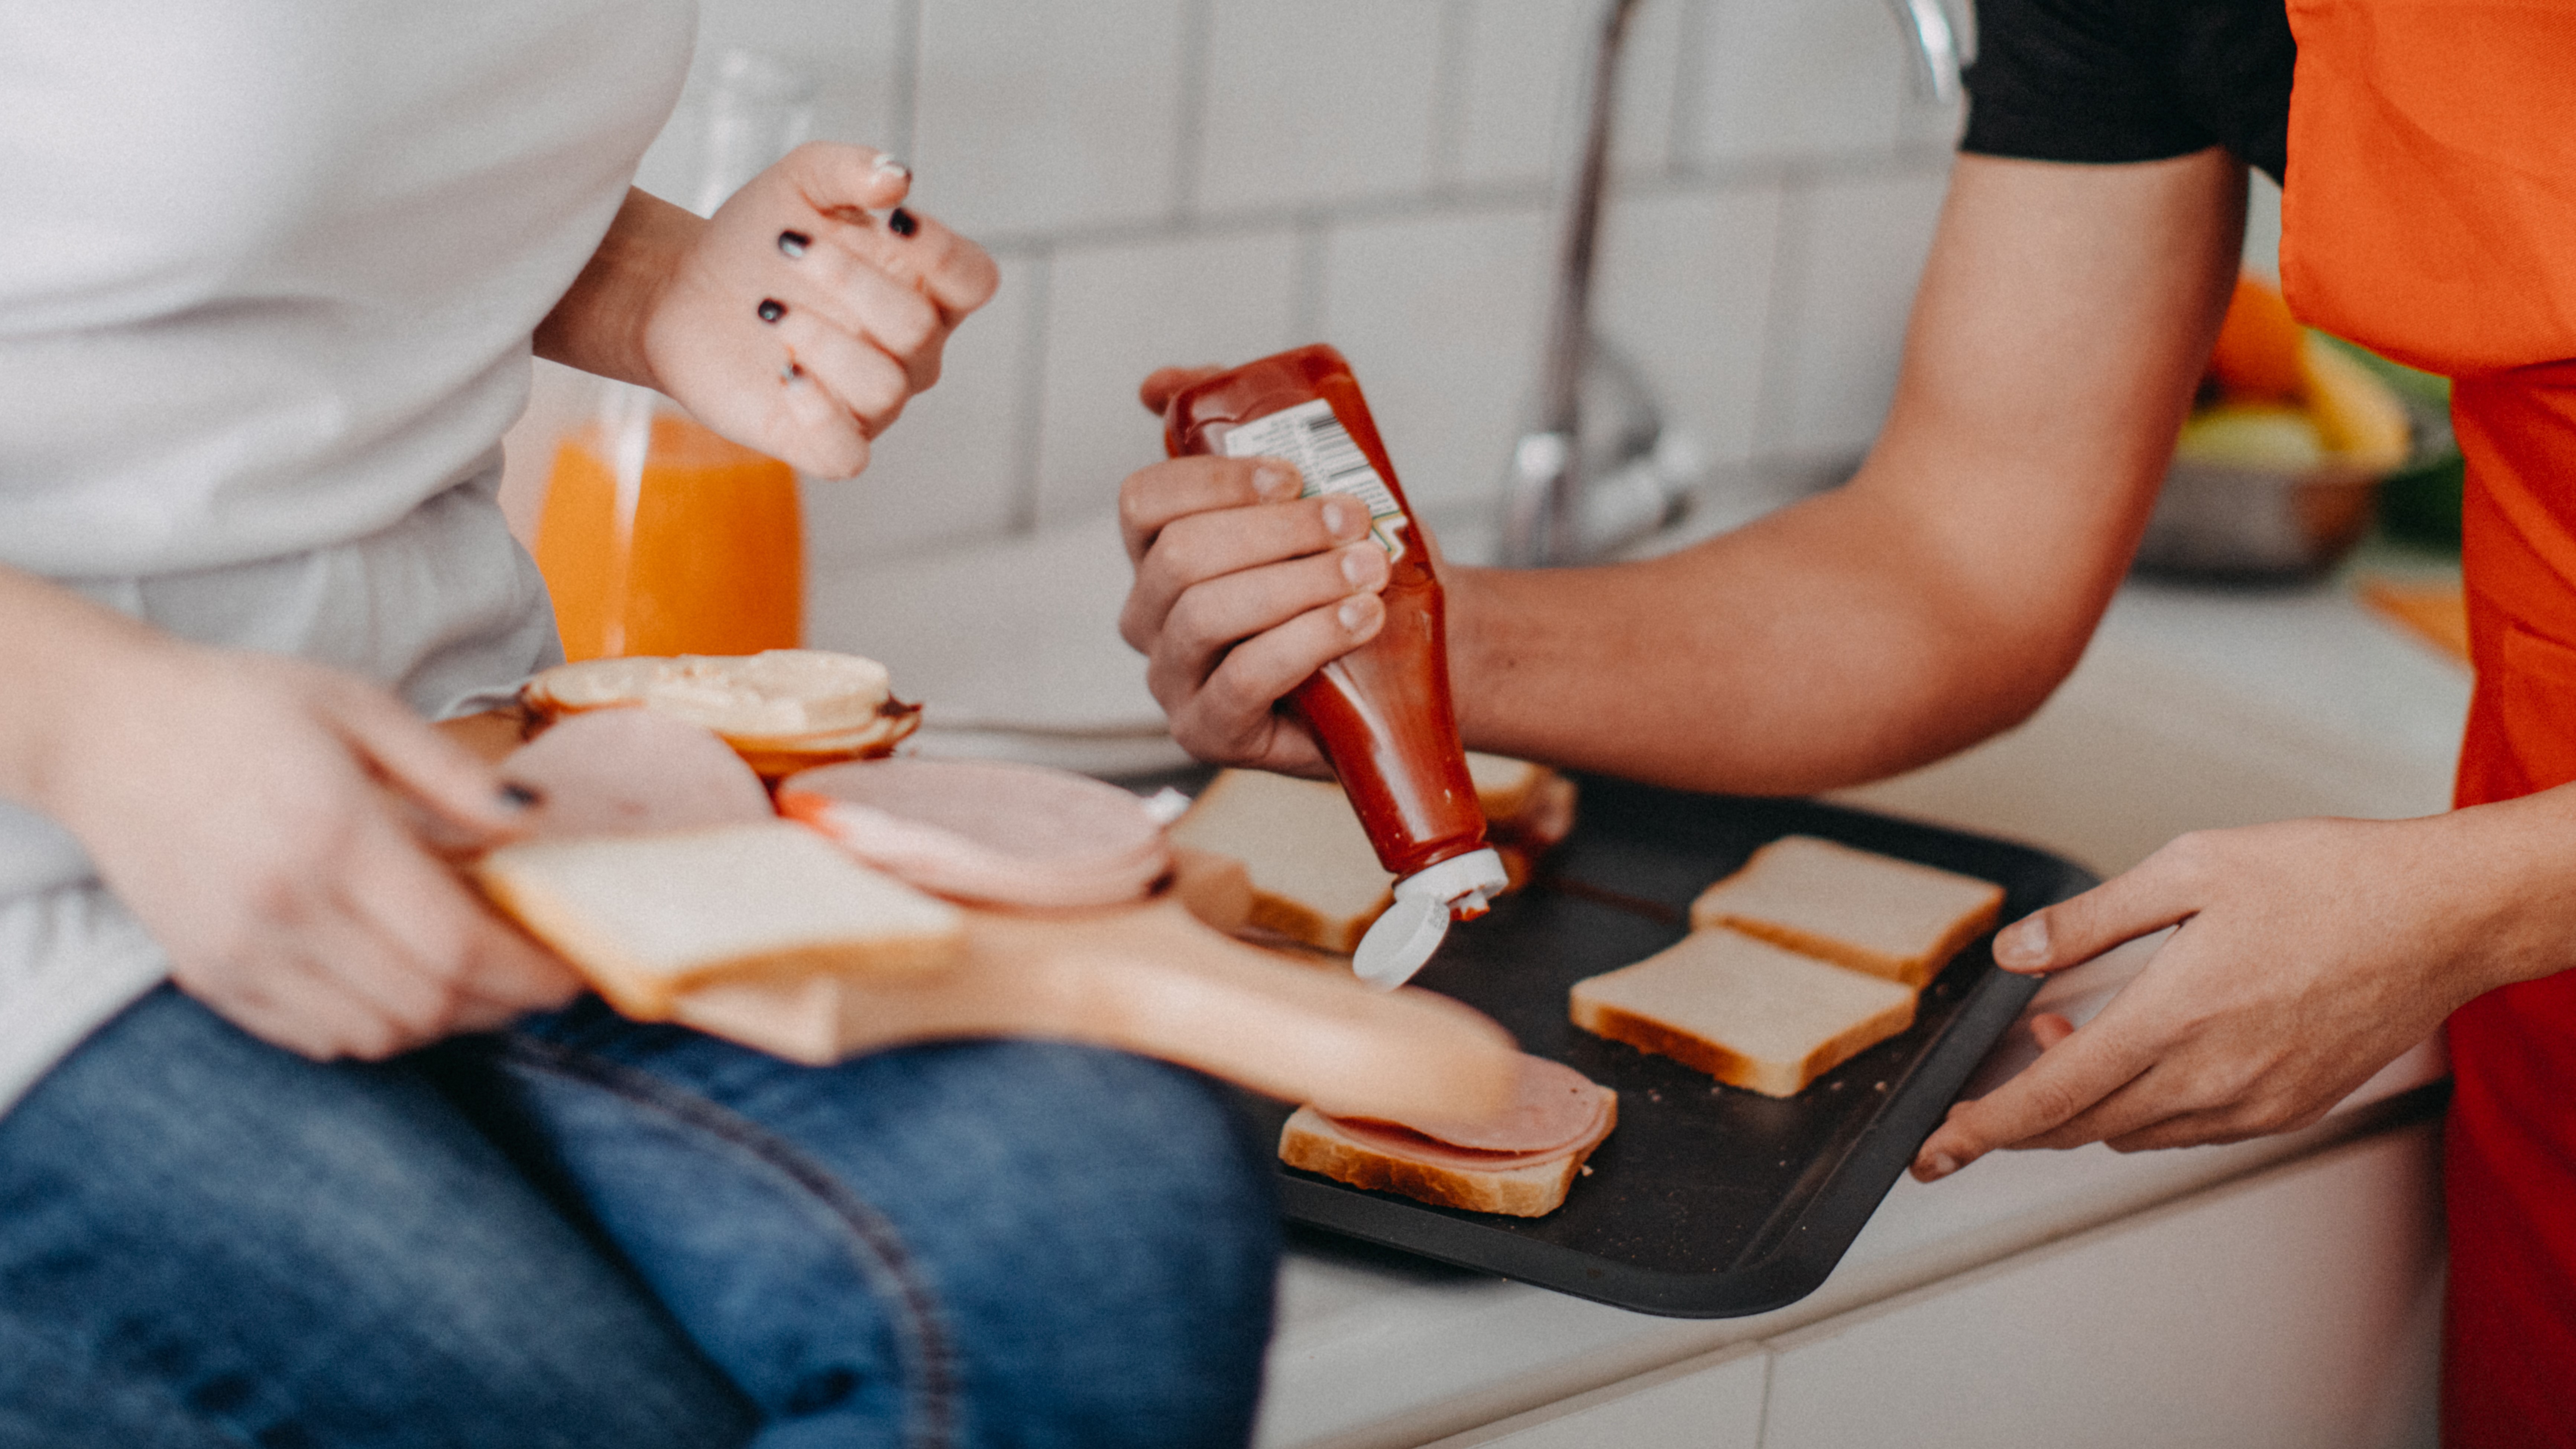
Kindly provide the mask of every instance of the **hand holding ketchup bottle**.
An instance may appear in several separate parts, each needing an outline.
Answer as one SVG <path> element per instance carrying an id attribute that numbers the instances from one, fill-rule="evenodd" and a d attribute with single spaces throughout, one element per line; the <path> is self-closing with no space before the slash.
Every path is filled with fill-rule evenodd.
<path id="1" fill-rule="evenodd" d="M 1452 919 L 1479 916 L 1507 880 L 1500 858 L 1485 842 L 1485 822 L 1458 737 L 1448 677 L 1442 590 L 1356 380 L 1338 350 L 1319 343 L 1262 359 L 1191 386 L 1170 398 L 1165 412 L 1167 453 L 1282 457 L 1300 468 L 1304 496 L 1339 492 L 1365 504 L 1373 519 L 1372 535 L 1390 556 L 1384 626 L 1374 638 L 1306 679 L 1288 698 L 1326 753 L 1383 866 L 1398 877 L 1394 905 L 1370 928 L 1355 956 L 1359 976 L 1390 989 L 1411 977 L 1439 946 Z"/>

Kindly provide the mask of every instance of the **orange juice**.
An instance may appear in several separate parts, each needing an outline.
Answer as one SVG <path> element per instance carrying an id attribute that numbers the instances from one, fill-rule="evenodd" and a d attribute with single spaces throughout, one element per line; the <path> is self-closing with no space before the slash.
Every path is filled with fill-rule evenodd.
<path id="1" fill-rule="evenodd" d="M 787 464 L 726 440 L 665 406 L 655 406 L 641 459 L 620 459 L 621 423 L 609 416 L 564 439 L 557 451 L 537 531 L 535 554 L 551 593 L 564 649 L 573 660 L 620 655 L 745 654 L 802 643 L 803 553 L 796 473 Z M 621 491 L 620 462 L 630 475 Z"/>

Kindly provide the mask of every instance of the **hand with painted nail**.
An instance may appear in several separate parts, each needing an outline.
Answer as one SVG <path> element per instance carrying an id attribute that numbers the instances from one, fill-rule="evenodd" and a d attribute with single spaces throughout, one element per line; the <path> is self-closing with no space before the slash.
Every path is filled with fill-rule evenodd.
<path id="1" fill-rule="evenodd" d="M 2136 978 L 2080 1030 L 2051 1015 L 2032 1023 L 2044 1051 L 2037 1063 L 1986 1097 L 1958 1105 L 1916 1155 L 1914 1175 L 1933 1181 L 1998 1148 L 2068 1148 L 2098 1141 L 2121 1151 L 2235 1141 L 2307 1126 L 2399 1054 L 2428 1037 L 2452 1010 L 2490 988 L 2576 965 L 2576 912 L 2547 876 L 2568 858 L 2571 801 L 2546 796 L 2424 819 L 2394 822 L 2315 819 L 2188 835 L 2095 890 L 2035 914 L 1999 933 L 1994 955 L 2006 969 L 2044 973 L 2075 966 L 2127 941 L 2178 926 Z"/>
<path id="2" fill-rule="evenodd" d="M 1154 464 L 1128 477 L 1121 490 L 1119 517 L 1135 577 L 1120 617 L 1121 636 L 1148 659 L 1148 686 L 1166 711 L 1175 740 L 1201 760 L 1318 776 L 1330 773 L 1320 749 L 1300 722 L 1276 706 L 1317 669 L 1373 638 L 1385 620 L 1380 594 L 1388 579 L 1387 555 L 1368 535 L 1369 517 L 1361 504 L 1340 496 L 1301 498 L 1297 469 L 1285 460 L 1190 456 Z M 1139 399 L 1157 414 L 1172 395 L 1210 372 L 1166 368 L 1145 380 Z"/>
<path id="3" fill-rule="evenodd" d="M 632 192 L 597 255 L 536 335 L 541 356 L 658 388 L 718 432 L 821 477 L 852 477 L 867 465 L 871 442 L 895 421 L 911 397 L 938 381 L 945 342 L 959 322 L 990 299 L 999 281 L 993 262 L 978 246 L 905 205 L 912 177 L 904 166 L 866 148 L 821 142 L 804 145 L 743 187 L 706 221 L 641 192 Z"/>
<path id="4" fill-rule="evenodd" d="M 35 606 L 71 619 L 66 638 L 88 636 L 73 663 L 50 681 L 63 726 L 15 736 L 42 749 L 0 752 L 0 783 L 74 832 L 106 883 L 166 952 L 176 984 L 249 1032 L 312 1058 L 377 1058 L 570 1001 L 581 984 L 563 963 L 496 918 L 426 843 L 489 845 L 511 836 L 518 811 L 492 770 L 373 685 L 308 663 L 184 644 L 119 620 L 93 621 L 69 601 L 42 599 Z M 41 769 L 15 768 L 32 755 Z"/>

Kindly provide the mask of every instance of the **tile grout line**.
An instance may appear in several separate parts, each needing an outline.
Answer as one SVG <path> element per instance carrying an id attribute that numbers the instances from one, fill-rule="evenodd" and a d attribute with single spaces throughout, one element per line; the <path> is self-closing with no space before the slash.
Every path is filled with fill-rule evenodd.
<path id="1" fill-rule="evenodd" d="M 1680 20 L 1673 102 L 1668 127 L 1664 175 L 1678 179 L 1694 165 L 1695 148 L 1693 143 L 1706 101 L 1709 69 L 1704 52 L 1715 27 L 1709 13 L 1717 0 L 1675 0 L 1684 5 Z"/>
<path id="2" fill-rule="evenodd" d="M 1293 282 L 1291 324 L 1293 335 L 1281 345 L 1296 346 L 1308 340 L 1322 340 L 1327 303 L 1327 264 L 1331 229 L 1328 219 L 1317 214 L 1301 224 L 1297 233 L 1296 275 Z"/>
<path id="3" fill-rule="evenodd" d="M 1174 147 L 1170 205 L 1166 212 L 1175 225 L 1185 225 L 1196 215 L 1199 202 L 1199 173 L 1204 161 L 1212 63 L 1215 0 L 1183 0 L 1179 83 L 1175 106 L 1177 133 Z"/>
<path id="4" fill-rule="evenodd" d="M 1427 195 L 1446 195 L 1456 191 L 1465 124 L 1466 71 L 1472 27 L 1472 0 L 1446 0 L 1440 15 L 1437 70 L 1433 82 L 1433 125 L 1425 188 Z"/>
<path id="5" fill-rule="evenodd" d="M 898 59 L 893 71 L 892 120 L 894 136 L 890 147 L 896 156 L 909 162 L 917 155 L 918 92 L 923 63 L 921 52 L 923 33 L 921 7 L 925 0 L 898 0 L 895 9 L 896 52 Z"/>
<path id="6" fill-rule="evenodd" d="M 1780 184 L 1778 218 L 1774 228 L 1773 256 L 1762 333 L 1760 385 L 1756 400 L 1751 452 L 1757 458 L 1787 453 L 1794 429 L 1794 381 L 1789 375 L 1797 360 L 1795 315 L 1798 291 L 1805 278 L 1805 235 L 1809 222 L 1810 186 L 1786 174 Z"/>
<path id="7" fill-rule="evenodd" d="M 1006 514 L 1003 537 L 1027 536 L 1035 532 L 1039 521 L 1046 368 L 1051 329 L 1049 322 L 1055 255 L 1051 248 L 1037 248 L 1026 254 L 1031 280 L 1017 403 L 1019 415 L 1014 440 L 1014 472 L 1011 507 Z"/>
<path id="8" fill-rule="evenodd" d="M 1437 195 L 1424 193 L 1355 198 L 1339 204 L 1296 204 L 1210 213 L 1143 224 L 1110 223 L 988 234 L 977 239 L 990 250 L 1100 246 L 1220 237 L 1318 224 L 1330 227 L 1556 206 L 1558 195 L 1554 184 L 1522 181 L 1493 183 Z M 1828 182 L 1900 178 L 1948 164 L 1953 150 L 1947 145 L 1911 145 L 1874 152 L 1696 163 L 1677 169 L 1645 168 L 1614 176 L 1613 195 L 1620 197 L 1670 196 Z"/>

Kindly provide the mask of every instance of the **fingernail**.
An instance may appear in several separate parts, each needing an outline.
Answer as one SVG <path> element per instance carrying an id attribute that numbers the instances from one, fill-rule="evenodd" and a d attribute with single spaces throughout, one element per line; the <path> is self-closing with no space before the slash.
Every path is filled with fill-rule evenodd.
<path id="1" fill-rule="evenodd" d="M 904 208 L 898 207 L 889 214 L 887 221 L 888 229 L 900 237 L 911 237 L 917 233 L 919 226 L 918 220 Z"/>
<path id="2" fill-rule="evenodd" d="M 811 244 L 811 239 L 808 235 L 791 230 L 781 231 L 777 238 L 778 249 L 785 255 L 791 258 L 802 258 Z"/>
<path id="3" fill-rule="evenodd" d="M 1367 545 L 1354 545 L 1343 550 L 1340 561 L 1340 571 L 1348 583 L 1354 587 L 1364 587 L 1374 583 L 1380 562 L 1384 557 L 1383 551 Z"/>
<path id="4" fill-rule="evenodd" d="M 788 310 L 784 304 L 774 299 L 765 298 L 757 305 L 757 314 L 764 323 L 775 324 L 785 316 Z"/>
<path id="5" fill-rule="evenodd" d="M 2048 931 L 2044 917 L 2035 915 L 2007 928 L 1997 936 L 1993 951 L 1996 961 L 2007 968 L 2040 966 L 2047 962 L 2049 951 Z"/>
<path id="6" fill-rule="evenodd" d="M 1253 480 L 1256 494 L 1265 500 L 1278 501 L 1294 497 L 1301 489 L 1302 481 L 1296 469 L 1288 464 L 1277 462 L 1265 462 L 1256 466 Z"/>
<path id="7" fill-rule="evenodd" d="M 1323 504 L 1322 521 L 1329 535 L 1339 539 L 1354 538 L 1367 527 L 1367 516 L 1365 512 L 1340 499 L 1332 499 Z"/>
<path id="8" fill-rule="evenodd" d="M 542 803 L 542 795 L 533 788 L 514 782 L 504 782 L 497 793 L 502 805 L 513 811 L 523 811 Z"/>
<path id="9" fill-rule="evenodd" d="M 874 169 L 881 173 L 891 174 L 909 180 L 912 176 L 912 170 L 905 162 L 888 155 L 880 155 L 874 163 Z"/>
<path id="10" fill-rule="evenodd" d="M 1338 619 L 1345 631 L 1355 634 L 1361 631 L 1365 624 L 1368 614 L 1366 599 L 1354 598 L 1344 603 L 1337 612 Z"/>
<path id="11" fill-rule="evenodd" d="M 1948 1153 L 1930 1153 L 1917 1161 L 1916 1170 L 1919 1180 L 1927 1182 L 1938 1180 L 1958 1171 L 1959 1163 Z"/>

